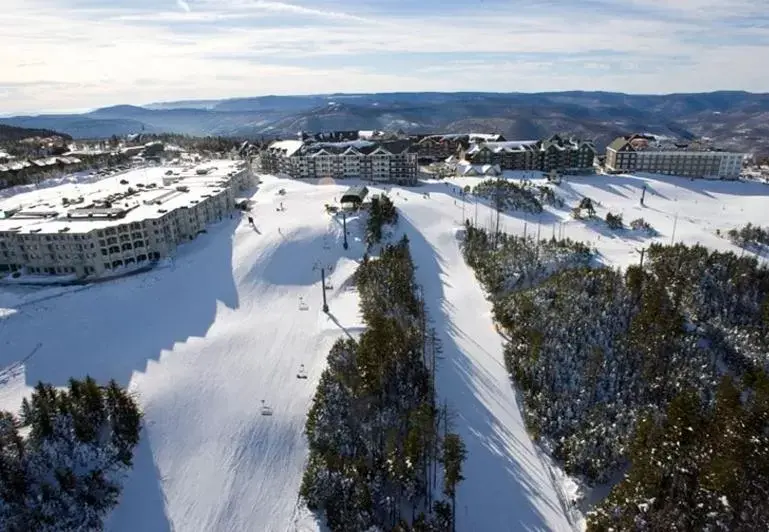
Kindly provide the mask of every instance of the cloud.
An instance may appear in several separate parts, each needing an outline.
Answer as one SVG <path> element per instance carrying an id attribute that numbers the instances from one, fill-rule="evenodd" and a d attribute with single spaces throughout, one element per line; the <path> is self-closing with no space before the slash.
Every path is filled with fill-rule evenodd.
<path id="1" fill-rule="evenodd" d="M 195 0 L 191 6 L 184 0 L 162 6 L 152 0 L 5 0 L 0 15 L 0 49 L 14 52 L 0 55 L 0 71 L 6 88 L 0 101 L 0 114 L 33 109 L 42 111 L 167 100 L 314 92 L 412 90 L 461 90 L 520 91 L 591 89 L 643 92 L 705 91 L 719 89 L 769 90 L 769 78 L 762 74 L 769 59 L 769 37 L 759 12 L 764 0 L 682 0 L 678 2 L 627 0 L 620 9 L 613 0 L 551 0 L 539 7 L 522 0 L 487 0 L 482 4 L 449 1 L 365 0 L 349 3 L 338 0 Z"/>

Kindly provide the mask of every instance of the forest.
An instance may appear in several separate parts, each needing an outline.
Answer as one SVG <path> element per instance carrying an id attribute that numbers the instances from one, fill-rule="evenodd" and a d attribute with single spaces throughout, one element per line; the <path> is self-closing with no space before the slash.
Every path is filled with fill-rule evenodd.
<path id="1" fill-rule="evenodd" d="M 478 184 L 472 190 L 472 196 L 488 201 L 499 210 L 518 210 L 533 214 L 542 213 L 542 203 L 538 196 L 547 202 L 559 202 L 551 188 L 547 187 L 534 188 L 525 182 L 520 185 L 511 181 L 500 179 L 489 179 Z"/>
<path id="2" fill-rule="evenodd" d="M 459 436 L 447 430 L 446 417 L 436 403 L 432 370 L 439 347 L 434 332 L 427 329 L 424 303 L 420 298 L 408 241 L 405 236 L 396 244 L 386 244 L 377 258 L 365 256 L 355 275 L 365 329 L 358 339 L 340 338 L 329 352 L 327 369 L 323 372 L 307 418 L 305 430 L 310 451 L 299 495 L 309 508 L 322 516 L 331 531 L 448 531 L 453 529 L 456 488 L 462 478 L 461 469 L 465 453 L 464 445 Z"/>
<path id="3" fill-rule="evenodd" d="M 735 244 L 743 248 L 759 251 L 765 251 L 765 247 L 769 247 L 769 228 L 765 228 L 749 223 L 742 227 L 729 230 L 727 234 L 730 240 Z"/>
<path id="4" fill-rule="evenodd" d="M 142 415 L 134 399 L 113 381 L 102 387 L 90 378 L 81 381 L 72 379 L 67 389 L 59 389 L 49 384 L 39 383 L 29 399 L 24 399 L 19 416 L 6 412 L 0 412 L 0 530 L 11 532 L 78 530 L 102 530 L 105 517 L 118 501 L 125 475 L 132 466 L 133 451 L 139 440 Z"/>
<path id="5" fill-rule="evenodd" d="M 769 492 L 769 422 L 766 405 L 769 340 L 769 272 L 753 258 L 712 251 L 702 247 L 650 245 L 644 262 L 621 271 L 595 265 L 589 249 L 581 243 L 489 234 L 468 224 L 463 253 L 488 291 L 498 325 L 506 337 L 505 364 L 524 398 L 524 418 L 531 435 L 560 461 L 567 472 L 592 484 L 606 482 L 622 473 L 624 478 L 589 516 L 591 530 L 750 529 L 766 511 L 755 507 Z M 705 503 L 713 515 L 701 516 L 694 508 Z M 720 419 L 726 403 L 733 420 Z M 713 453 L 739 442 L 720 458 Z M 683 439 L 682 432 L 693 430 L 695 436 Z M 668 462 L 672 445 L 679 454 Z M 731 423 L 724 434 L 723 423 Z"/>

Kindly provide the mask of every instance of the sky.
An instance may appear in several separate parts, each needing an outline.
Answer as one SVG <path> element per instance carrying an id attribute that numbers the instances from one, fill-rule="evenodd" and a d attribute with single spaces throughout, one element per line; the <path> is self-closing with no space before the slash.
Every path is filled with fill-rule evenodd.
<path id="1" fill-rule="evenodd" d="M 640 93 L 700 92 L 727 89 L 769 93 L 769 10 L 764 0 L 294 0 L 1 0 L 0 15 L 0 115 L 78 111 L 110 105 L 283 94 L 348 92 L 453 91 L 531 92 L 565 90 L 598 90 Z"/>

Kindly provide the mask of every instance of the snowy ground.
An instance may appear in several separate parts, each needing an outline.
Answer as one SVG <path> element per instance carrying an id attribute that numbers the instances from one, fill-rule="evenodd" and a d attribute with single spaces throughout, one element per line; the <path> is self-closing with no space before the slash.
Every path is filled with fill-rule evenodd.
<path id="1" fill-rule="evenodd" d="M 307 449 L 303 432 L 304 420 L 330 345 L 342 334 L 356 335 L 361 326 L 355 292 L 348 286 L 363 250 L 361 242 L 352 238 L 349 251 L 342 250 L 340 225 L 324 211 L 323 203 L 332 203 L 349 184 L 303 183 L 267 177 L 253 199 L 256 230 L 240 219 L 226 220 L 183 248 L 169 267 L 93 287 L 28 289 L 13 287 L 0 290 L 0 408 L 16 411 L 29 386 L 41 380 L 64 386 L 70 377 L 114 378 L 136 391 L 145 412 L 146 429 L 121 501 L 108 523 L 108 531 L 191 531 L 236 530 L 273 531 L 318 530 L 314 518 L 297 507 L 297 493 Z M 428 181 L 420 188 L 390 190 L 402 214 L 398 232 L 407 232 L 429 310 L 444 347 L 438 373 L 438 392 L 454 411 L 454 426 L 467 443 L 468 455 L 458 497 L 458 531 L 570 530 L 570 518 L 561 501 L 568 486 L 532 444 L 525 430 L 514 391 L 503 366 L 502 341 L 493 328 L 488 301 L 459 253 L 456 230 L 462 221 L 462 201 L 449 184 Z M 673 219 L 678 212 L 676 238 L 731 249 L 731 245 L 713 233 L 749 221 L 769 226 L 765 185 L 595 176 L 569 179 L 558 192 L 571 204 L 585 194 L 602 203 L 598 213 L 623 212 L 626 222 L 643 215 L 669 242 Z M 619 265 L 636 260 L 634 249 L 650 241 L 631 235 L 615 235 L 597 222 L 571 221 L 568 209 L 549 209 L 540 217 L 502 216 L 502 226 L 512 232 L 535 231 L 539 219 L 542 237 L 554 231 L 596 243 L 606 262 Z M 315 264 L 332 267 L 329 317 L 320 312 L 321 286 Z M 637 206 L 642 182 L 648 182 L 647 208 Z M 477 219 L 482 224 L 491 219 L 491 210 L 479 204 Z M 475 218 L 475 203 L 467 201 L 463 217 Z M 261 416 L 262 399 L 273 409 L 273 416 Z M 348 219 L 351 236 L 359 234 L 356 219 Z M 306 367 L 307 381 L 295 378 L 301 364 Z M 309 305 L 308 311 L 299 311 L 299 297 Z M 461 187 L 478 179 L 459 179 Z M 275 211 L 282 200 L 287 211 Z"/>
<path id="2" fill-rule="evenodd" d="M 172 266 L 135 277 L 68 292 L 63 290 L 4 291 L 5 317 L 0 324 L 0 366 L 6 369 L 0 380 L 0 408 L 16 410 L 29 385 L 41 380 L 64 386 L 70 376 L 92 375 L 99 380 L 114 378 L 136 390 L 145 413 L 146 428 L 121 503 L 110 519 L 108 530 L 201 530 L 252 530 L 279 531 L 301 529 L 293 524 L 302 516 L 310 528 L 318 528 L 295 508 L 306 449 L 302 426 L 330 345 L 341 334 L 355 334 L 360 328 L 356 297 L 347 282 L 363 252 L 361 243 L 352 239 L 349 251 L 342 251 L 340 226 L 323 209 L 343 187 L 272 181 L 255 194 L 257 231 L 238 218 L 223 222 L 181 249 Z M 330 317 L 321 312 L 320 270 L 313 270 L 315 259 L 333 267 Z M 273 409 L 273 416 L 260 415 L 261 400 Z M 34 350 L 38 342 L 43 344 L 22 366 L 13 365 Z M 305 366 L 308 380 L 296 379 L 301 364 Z M 308 311 L 299 311 L 300 296 L 308 303 Z M 285 197 L 276 195 L 279 187 L 288 190 Z M 288 210 L 275 212 L 281 200 Z"/>
<path id="3" fill-rule="evenodd" d="M 613 266 L 623 266 L 638 262 L 639 256 L 637 250 L 653 242 L 669 244 L 673 242 L 698 243 L 714 249 L 747 254 L 724 238 L 726 232 L 750 222 L 756 225 L 769 226 L 769 187 L 762 183 L 739 181 L 692 180 L 673 176 L 594 175 L 566 177 L 561 185 L 553 187 L 554 191 L 567 202 L 564 208 L 547 207 L 540 216 L 514 212 L 501 217 L 501 227 L 509 233 L 536 235 L 538 231 L 542 238 L 549 238 L 555 234 L 589 243 L 598 249 L 602 263 Z M 632 230 L 612 231 L 603 222 L 607 212 L 622 215 L 626 227 L 633 219 L 644 218 L 659 234 L 652 238 Z M 570 214 L 571 208 L 577 205 L 584 195 L 597 202 L 596 208 L 598 220 L 573 220 Z M 477 220 L 478 226 L 493 227 L 493 213 L 481 203 Z M 472 186 L 482 181 L 482 178 L 454 178 L 448 181 L 457 187 Z M 475 219 L 475 200 L 469 195 L 466 202 L 465 218 Z M 639 204 L 644 184 L 647 188 L 644 207 Z M 534 180 L 534 184 L 547 184 L 545 180 Z M 518 182 L 517 176 L 511 179 Z"/>

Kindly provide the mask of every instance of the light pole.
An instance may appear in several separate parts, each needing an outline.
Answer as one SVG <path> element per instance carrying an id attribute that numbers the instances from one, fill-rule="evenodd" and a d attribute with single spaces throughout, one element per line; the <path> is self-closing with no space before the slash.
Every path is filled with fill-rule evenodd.
<path id="1" fill-rule="evenodd" d="M 677 228 L 678 213 L 676 213 L 674 220 L 671 237 L 671 241 L 670 245 L 672 246 L 674 244 L 675 238 L 676 226 Z"/>
<path id="2" fill-rule="evenodd" d="M 346 225 L 346 213 L 343 212 L 343 230 L 344 238 L 343 247 L 346 251 L 348 248 L 347 234 Z"/>
<path id="3" fill-rule="evenodd" d="M 324 313 L 328 313 L 329 308 L 328 307 L 326 297 L 326 292 L 325 273 L 325 269 L 321 267 L 322 284 L 323 304 L 322 309 Z"/>
<path id="4" fill-rule="evenodd" d="M 643 269 L 643 262 L 646 249 L 647 248 L 643 248 L 639 249 L 636 249 L 636 253 L 637 251 L 640 255 L 639 268 Z"/>

